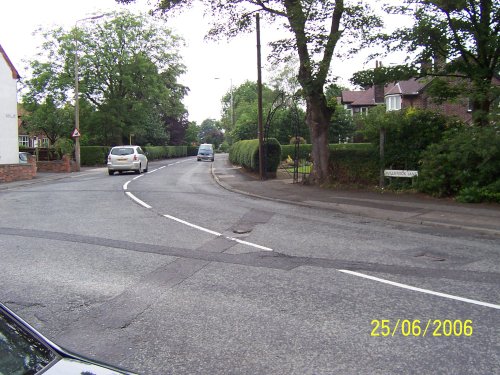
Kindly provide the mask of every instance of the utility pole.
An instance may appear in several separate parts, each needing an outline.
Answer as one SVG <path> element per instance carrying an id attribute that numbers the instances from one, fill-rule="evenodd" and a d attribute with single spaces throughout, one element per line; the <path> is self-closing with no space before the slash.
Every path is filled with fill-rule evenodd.
<path id="1" fill-rule="evenodd" d="M 75 22 L 75 69 L 74 73 L 75 79 L 75 102 L 74 106 L 75 110 L 75 128 L 74 132 L 75 144 L 75 160 L 77 165 L 77 169 L 79 172 L 81 166 L 80 143 L 80 133 L 79 110 L 79 73 L 78 46 L 78 22 L 89 20 L 93 20 L 101 18 L 108 15 L 108 13 L 79 19 Z"/>
<path id="2" fill-rule="evenodd" d="M 261 55 L 260 32 L 260 16 L 257 12 L 256 16 L 257 48 L 257 59 L 258 81 L 257 85 L 258 91 L 258 130 L 259 152 L 259 176 L 262 181 L 264 178 L 264 161 L 263 138 L 263 119 L 262 96 L 262 82 Z"/>

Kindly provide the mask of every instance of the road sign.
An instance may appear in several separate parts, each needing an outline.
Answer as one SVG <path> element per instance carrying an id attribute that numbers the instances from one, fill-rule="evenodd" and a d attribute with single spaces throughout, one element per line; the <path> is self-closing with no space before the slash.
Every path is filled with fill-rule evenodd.
<path id="1" fill-rule="evenodd" d="M 80 133 L 78 130 L 78 129 L 75 128 L 72 134 L 72 137 L 80 137 L 81 134 Z"/>

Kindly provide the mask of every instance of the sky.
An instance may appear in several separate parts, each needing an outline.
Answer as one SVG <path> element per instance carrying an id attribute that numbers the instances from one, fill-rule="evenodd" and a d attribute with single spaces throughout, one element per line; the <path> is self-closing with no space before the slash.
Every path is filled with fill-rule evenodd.
<path id="1" fill-rule="evenodd" d="M 230 41 L 205 41 L 204 37 L 209 27 L 209 21 L 204 18 L 202 9 L 193 8 L 168 20 L 167 25 L 174 33 L 183 37 L 186 43 L 180 52 L 188 72 L 179 78 L 180 83 L 188 87 L 190 91 L 184 101 L 189 113 L 189 120 L 199 123 L 208 118 L 219 119 L 221 115 L 221 98 L 231 89 L 231 84 L 236 87 L 248 80 L 257 81 L 257 58 L 255 33 L 240 36 Z M 135 12 L 144 12 L 152 8 L 145 0 L 137 0 L 135 5 L 119 5 L 113 0 L 17 0 L 15 1 L 2 1 L 0 8 L 0 43 L 22 77 L 27 75 L 26 61 L 33 58 L 41 41 L 33 37 L 32 33 L 41 25 L 44 29 L 61 26 L 69 30 L 77 20 L 93 15 L 126 9 Z M 346 60 L 334 60 L 335 72 L 342 80 L 338 83 L 349 86 L 348 79 L 357 71 L 375 67 L 375 62 L 365 62 L 367 52 Z M 269 82 L 273 74 L 273 69 L 265 59 L 270 50 L 267 44 L 275 33 L 272 26 L 261 23 L 261 42 L 262 48 L 263 82 Z M 388 61 L 392 63 L 401 61 Z"/>

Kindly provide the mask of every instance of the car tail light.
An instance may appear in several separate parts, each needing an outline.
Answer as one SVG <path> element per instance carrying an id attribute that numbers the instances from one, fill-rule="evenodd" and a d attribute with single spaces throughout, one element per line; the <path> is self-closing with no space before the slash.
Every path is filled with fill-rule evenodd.
<path id="1" fill-rule="evenodd" d="M 137 155 L 134 155 L 133 160 L 135 161 L 139 160 L 138 159 Z"/>
<path id="2" fill-rule="evenodd" d="M 111 155 L 108 155 L 108 162 L 111 162 Z"/>

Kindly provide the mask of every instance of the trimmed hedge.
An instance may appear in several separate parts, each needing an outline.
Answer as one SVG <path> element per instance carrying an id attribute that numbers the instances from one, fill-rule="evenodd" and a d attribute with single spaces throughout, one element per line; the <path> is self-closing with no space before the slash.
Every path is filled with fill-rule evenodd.
<path id="1" fill-rule="evenodd" d="M 234 164 L 240 165 L 252 171 L 257 172 L 259 171 L 259 142 L 257 138 L 252 140 L 244 140 L 234 143 L 229 150 L 229 160 Z M 267 165 L 266 171 L 275 174 L 279 165 L 282 152 L 280 143 L 274 138 L 270 138 L 267 145 L 264 145 L 264 153 L 266 157 Z"/>
<path id="2" fill-rule="evenodd" d="M 373 149 L 373 146 L 369 143 L 349 143 L 345 144 L 329 144 L 330 152 L 336 150 L 364 150 Z M 299 147 L 299 159 L 310 159 L 310 155 L 312 151 L 312 144 L 301 144 Z M 282 145 L 281 148 L 282 149 L 281 156 L 281 161 L 286 160 L 289 156 L 293 157 L 295 150 L 295 145 Z"/>
<path id="3" fill-rule="evenodd" d="M 354 185 L 377 185 L 379 176 L 379 157 L 377 149 L 370 144 L 335 144 L 330 146 L 330 150 L 329 164 L 330 174 L 334 183 Z"/>
<path id="4" fill-rule="evenodd" d="M 106 146 L 82 146 L 80 150 L 81 165 L 85 166 L 89 166 L 102 165 L 107 163 L 107 157 L 111 148 L 112 147 Z"/>
<path id="5" fill-rule="evenodd" d="M 198 148 L 198 146 L 187 146 L 187 156 L 197 156 Z"/>
<path id="6" fill-rule="evenodd" d="M 82 146 L 80 151 L 81 165 L 86 166 L 102 165 L 107 163 L 107 157 L 111 148 L 110 146 Z M 189 146 L 144 146 L 143 149 L 147 154 L 148 160 L 155 160 L 168 158 L 183 157 L 188 156 L 187 147 Z"/>
<path id="7" fill-rule="evenodd" d="M 147 154 L 149 160 L 155 160 L 169 158 L 183 157 L 188 156 L 188 146 L 144 146 L 143 149 Z"/>

